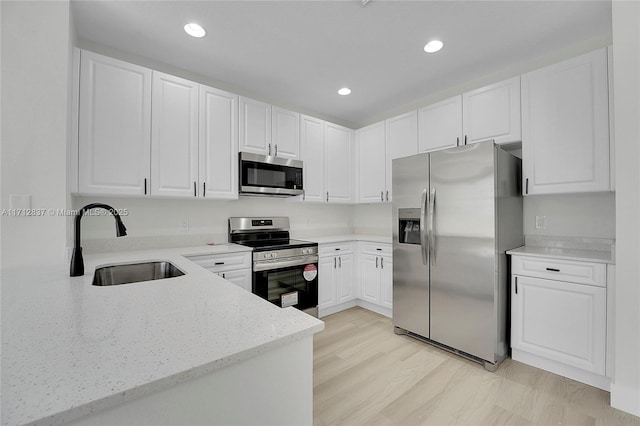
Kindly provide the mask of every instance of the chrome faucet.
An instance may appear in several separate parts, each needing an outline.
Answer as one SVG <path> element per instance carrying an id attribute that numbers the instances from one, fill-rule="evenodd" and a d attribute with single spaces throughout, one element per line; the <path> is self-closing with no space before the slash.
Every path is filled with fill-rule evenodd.
<path id="1" fill-rule="evenodd" d="M 116 236 L 119 237 L 127 235 L 126 229 L 119 215 L 114 208 L 108 205 L 99 203 L 92 203 L 81 208 L 78 212 L 75 219 L 75 240 L 70 267 L 70 276 L 73 277 L 84 275 L 84 264 L 82 254 L 82 247 L 80 246 L 81 238 L 81 219 L 86 211 L 96 208 L 101 208 L 107 210 L 114 216 L 116 223 Z"/>

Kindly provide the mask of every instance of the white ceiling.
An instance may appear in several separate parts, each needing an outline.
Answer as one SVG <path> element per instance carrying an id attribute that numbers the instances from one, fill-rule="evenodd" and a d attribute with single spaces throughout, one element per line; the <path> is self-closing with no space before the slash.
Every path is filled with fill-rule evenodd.
<path id="1" fill-rule="evenodd" d="M 103 45 L 202 75 L 266 100 L 279 100 L 281 105 L 317 113 L 357 127 L 375 117 L 464 82 L 590 39 L 611 34 L 611 1 L 411 1 L 371 0 L 364 8 L 359 0 L 327 1 L 237 1 L 73 1 L 72 12 L 78 38 Z M 183 33 L 184 23 L 199 22 L 208 32 L 206 38 L 194 39 Z M 428 56 L 422 49 L 425 43 L 435 37 L 445 42 L 443 51 Z M 349 86 L 354 92 L 345 98 L 335 92 L 342 86 Z"/>

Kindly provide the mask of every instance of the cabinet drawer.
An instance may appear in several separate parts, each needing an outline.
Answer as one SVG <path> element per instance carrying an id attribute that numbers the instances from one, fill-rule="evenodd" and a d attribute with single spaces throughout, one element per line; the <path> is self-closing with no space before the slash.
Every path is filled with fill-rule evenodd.
<path id="1" fill-rule="evenodd" d="M 191 256 L 187 256 L 187 259 L 213 272 L 220 272 L 247 268 L 251 268 L 251 252 L 241 252 L 237 253 L 215 254 Z"/>
<path id="2" fill-rule="evenodd" d="M 342 253 L 351 253 L 353 250 L 353 242 L 340 242 L 342 243 L 322 244 L 319 245 L 319 256 L 329 256 L 336 255 Z"/>
<path id="3" fill-rule="evenodd" d="M 392 256 L 392 244 L 381 243 L 365 242 L 360 243 L 361 252 L 371 254 L 377 255 Z"/>
<path id="4" fill-rule="evenodd" d="M 512 274 L 519 275 L 542 278 L 597 286 L 606 287 L 606 264 L 537 257 L 516 256 L 512 256 Z"/>

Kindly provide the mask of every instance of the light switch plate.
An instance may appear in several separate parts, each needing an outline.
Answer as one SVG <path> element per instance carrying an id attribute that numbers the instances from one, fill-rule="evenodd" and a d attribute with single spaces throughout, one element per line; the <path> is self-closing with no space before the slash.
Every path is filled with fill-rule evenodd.
<path id="1" fill-rule="evenodd" d="M 538 229 L 545 229 L 546 216 L 540 216 L 536 215 L 535 218 L 535 228 Z"/>

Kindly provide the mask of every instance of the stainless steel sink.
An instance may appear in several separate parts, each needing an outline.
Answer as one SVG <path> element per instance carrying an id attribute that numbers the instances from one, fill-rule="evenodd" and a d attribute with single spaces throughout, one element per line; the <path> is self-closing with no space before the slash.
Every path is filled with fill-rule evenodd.
<path id="1" fill-rule="evenodd" d="M 130 264 L 120 264 L 96 268 L 92 284 L 98 286 L 107 286 L 170 278 L 177 277 L 185 274 L 174 265 L 167 261 L 150 262 Z"/>

